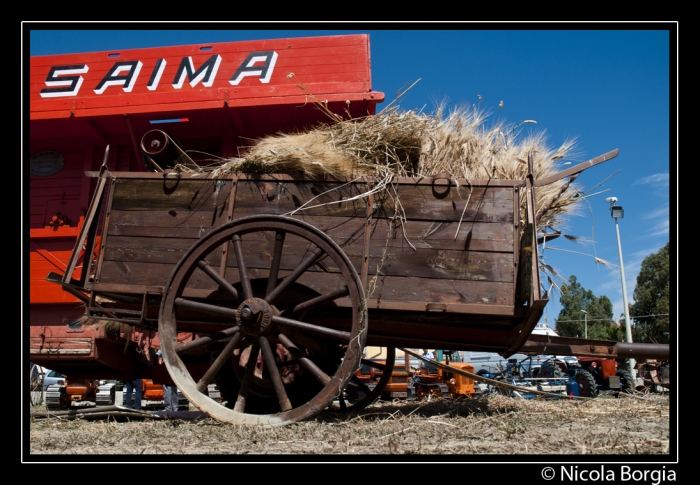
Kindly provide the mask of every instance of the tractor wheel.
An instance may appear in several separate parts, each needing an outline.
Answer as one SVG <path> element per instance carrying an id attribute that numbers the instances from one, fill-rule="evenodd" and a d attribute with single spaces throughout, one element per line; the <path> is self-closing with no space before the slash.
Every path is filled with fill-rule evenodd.
<path id="1" fill-rule="evenodd" d="M 575 379 L 579 386 L 579 395 L 583 397 L 595 398 L 598 394 L 598 390 L 597 385 L 595 379 L 591 373 L 587 371 L 582 369 L 577 371 L 575 375 Z"/>
<path id="2" fill-rule="evenodd" d="M 561 369 L 557 364 L 552 362 L 542 364 L 539 375 L 538 377 L 554 379 L 561 379 L 564 377 L 563 373 Z"/>
<path id="3" fill-rule="evenodd" d="M 616 375 L 620 377 L 620 390 L 628 394 L 632 394 L 635 392 L 636 384 L 635 380 L 632 375 L 628 370 L 624 369 L 617 369 Z"/>

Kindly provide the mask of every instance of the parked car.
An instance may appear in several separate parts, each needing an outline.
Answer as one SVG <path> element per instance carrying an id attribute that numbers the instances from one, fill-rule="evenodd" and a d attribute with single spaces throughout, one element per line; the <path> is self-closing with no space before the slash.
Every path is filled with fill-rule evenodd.
<path id="1" fill-rule="evenodd" d="M 41 390 L 41 386 L 43 381 L 43 390 L 45 391 L 50 385 L 57 384 L 65 384 L 66 380 L 65 375 L 53 370 L 37 365 L 32 365 L 30 368 L 30 381 L 32 390 Z"/>

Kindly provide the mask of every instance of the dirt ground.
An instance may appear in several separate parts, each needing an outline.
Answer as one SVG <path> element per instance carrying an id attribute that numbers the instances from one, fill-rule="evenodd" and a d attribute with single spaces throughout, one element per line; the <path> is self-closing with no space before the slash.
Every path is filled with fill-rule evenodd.
<path id="1" fill-rule="evenodd" d="M 599 397 L 588 401 L 521 399 L 492 394 L 470 399 L 434 399 L 430 401 L 379 401 L 356 414 L 349 415 L 326 411 L 307 421 L 279 427 L 263 427 L 223 424 L 210 418 L 186 420 L 149 417 L 145 419 L 113 418 L 95 420 L 24 417 L 29 427 L 23 447 L 27 461 L 54 461 L 52 455 L 61 455 L 60 460 L 130 460 L 137 454 L 139 459 L 158 461 L 168 455 L 189 455 L 198 461 L 212 455 L 238 455 L 287 461 L 290 455 L 322 455 L 347 460 L 349 455 L 365 455 L 390 461 L 399 455 L 424 455 L 433 462 L 441 454 L 451 461 L 472 461 L 488 454 L 508 460 L 514 455 L 540 456 L 548 455 L 616 455 L 655 455 L 659 460 L 670 459 L 677 454 L 675 410 L 671 409 L 668 394 L 642 394 Z"/>

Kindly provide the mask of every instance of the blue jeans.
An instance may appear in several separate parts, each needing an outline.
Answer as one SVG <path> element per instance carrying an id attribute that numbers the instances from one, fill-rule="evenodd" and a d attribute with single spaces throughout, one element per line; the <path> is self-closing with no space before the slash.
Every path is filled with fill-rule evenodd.
<path id="1" fill-rule="evenodd" d="M 136 410 L 141 410 L 142 392 L 142 379 L 135 379 L 131 380 L 125 380 L 126 390 L 124 394 L 123 406 L 127 408 L 132 408 Z M 131 402 L 132 396 L 132 391 L 134 395 L 133 406 Z"/>
<path id="2" fill-rule="evenodd" d="M 164 406 L 166 411 L 178 411 L 178 406 L 179 404 L 177 392 L 177 387 L 174 385 L 170 385 L 162 384 L 164 399 Z"/>

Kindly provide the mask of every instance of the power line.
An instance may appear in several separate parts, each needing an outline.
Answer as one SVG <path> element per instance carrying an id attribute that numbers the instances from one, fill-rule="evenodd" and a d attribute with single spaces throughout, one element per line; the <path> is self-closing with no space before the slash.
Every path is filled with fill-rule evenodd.
<path id="1" fill-rule="evenodd" d="M 654 317 L 665 316 L 669 316 L 669 314 L 651 314 L 653 315 L 635 316 L 631 316 L 630 319 L 637 319 Z M 554 319 L 555 323 L 560 322 L 582 322 L 587 321 L 583 319 L 577 320 L 558 320 Z M 601 321 L 609 322 L 612 321 L 616 321 L 613 319 L 592 319 L 588 318 L 587 320 L 588 322 Z"/>

